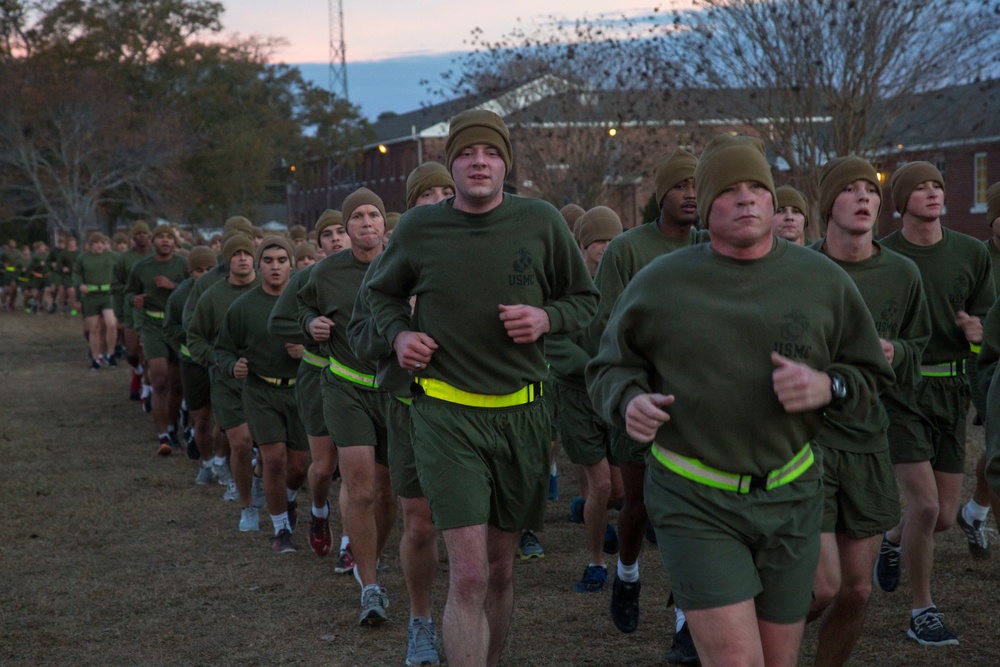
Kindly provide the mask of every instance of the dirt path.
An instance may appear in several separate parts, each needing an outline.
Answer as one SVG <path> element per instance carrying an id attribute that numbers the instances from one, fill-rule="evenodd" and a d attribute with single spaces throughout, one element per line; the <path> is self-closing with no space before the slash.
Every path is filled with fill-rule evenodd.
<path id="1" fill-rule="evenodd" d="M 268 548 L 269 521 L 260 534 L 237 532 L 238 508 L 221 500 L 222 487 L 195 487 L 196 465 L 182 456 L 158 460 L 151 418 L 127 400 L 127 370 L 88 372 L 77 318 L 2 314 L 0 318 L 0 459 L 4 472 L 0 488 L 4 518 L 0 522 L 0 665 L 403 665 L 408 602 L 398 565 L 398 532 L 386 552 L 390 623 L 369 630 L 357 626 L 358 586 L 352 577 L 333 574 L 333 560 L 316 558 L 308 548 L 303 528 L 296 534 L 297 554 L 276 556 Z M 621 635 L 607 616 L 608 593 L 584 596 L 571 591 L 585 564 L 582 529 L 565 521 L 574 486 L 568 461 L 561 462 L 561 498 L 548 506 L 544 560 L 516 563 L 517 599 L 505 665 L 663 665 L 674 617 L 666 605 L 668 589 L 656 551 L 643 551 L 642 621 L 636 634 Z M 875 594 L 865 633 L 851 665 L 996 665 L 1000 654 L 1000 616 L 996 612 L 1000 555 L 991 563 L 972 562 L 957 530 L 939 537 L 934 591 L 950 627 L 960 635 L 961 647 L 927 650 L 905 639 L 909 603 L 905 581 L 896 595 Z M 439 566 L 433 605 L 439 628 L 447 581 L 447 562 Z M 970 428 L 970 460 L 982 449 L 982 428 Z M 802 664 L 810 664 L 816 628 L 808 629 Z"/>

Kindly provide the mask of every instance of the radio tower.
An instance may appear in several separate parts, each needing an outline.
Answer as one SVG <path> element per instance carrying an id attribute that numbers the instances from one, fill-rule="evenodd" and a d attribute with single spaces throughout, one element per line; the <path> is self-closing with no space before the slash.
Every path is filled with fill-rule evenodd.
<path id="1" fill-rule="evenodd" d="M 343 0 L 329 0 L 329 76 L 328 91 L 332 99 L 339 98 L 348 102 L 348 94 L 346 60 L 343 20 Z"/>

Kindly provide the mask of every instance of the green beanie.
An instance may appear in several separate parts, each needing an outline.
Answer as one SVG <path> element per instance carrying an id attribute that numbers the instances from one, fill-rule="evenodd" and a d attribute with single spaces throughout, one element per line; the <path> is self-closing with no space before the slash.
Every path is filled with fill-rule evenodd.
<path id="1" fill-rule="evenodd" d="M 576 222 L 574 226 L 574 236 L 581 247 L 585 249 L 591 244 L 597 241 L 610 240 L 622 233 L 622 225 L 618 214 L 610 208 L 603 206 L 597 206 L 585 212 Z"/>
<path id="2" fill-rule="evenodd" d="M 141 233 L 150 233 L 150 229 L 147 223 L 142 220 L 137 220 L 132 226 L 129 235 L 133 237 Z"/>
<path id="3" fill-rule="evenodd" d="M 343 217 L 340 211 L 338 211 L 331 209 L 325 209 L 316 222 L 316 227 L 317 237 L 321 234 L 324 229 L 332 225 L 338 225 L 343 226 Z"/>
<path id="4" fill-rule="evenodd" d="M 579 205 L 570 203 L 564 206 L 560 209 L 560 213 L 571 231 L 575 230 L 575 224 L 586 211 Z"/>
<path id="5" fill-rule="evenodd" d="M 233 230 L 239 230 L 246 233 L 252 237 L 253 233 L 253 227 L 251 222 L 246 218 L 242 216 L 232 216 L 225 221 L 223 228 L 223 234 Z"/>
<path id="6" fill-rule="evenodd" d="M 446 187 L 455 188 L 454 180 L 446 167 L 440 163 L 431 161 L 417 166 L 409 175 L 406 182 L 406 204 L 408 209 L 416 206 L 419 196 L 425 191 L 433 187 Z"/>
<path id="7" fill-rule="evenodd" d="M 307 236 L 306 228 L 302 225 L 298 224 L 293 226 L 289 229 L 289 235 L 292 240 L 305 240 Z"/>
<path id="8" fill-rule="evenodd" d="M 192 248 L 188 256 L 188 266 L 189 272 L 199 268 L 214 268 L 217 264 L 217 258 L 215 252 L 206 246 L 197 246 Z"/>
<path id="9" fill-rule="evenodd" d="M 153 238 L 161 234 L 168 234 L 176 241 L 174 230 L 170 225 L 161 223 L 156 226 L 153 230 L 151 234 Z"/>
<path id="10" fill-rule="evenodd" d="M 879 191 L 880 202 L 879 211 L 881 206 L 882 189 L 877 173 L 874 168 L 867 160 L 855 155 L 849 155 L 834 158 L 828 161 L 823 167 L 820 178 L 820 186 L 819 201 L 821 221 L 827 221 L 832 210 L 834 201 L 846 186 L 858 180 L 865 180 L 873 184 Z M 878 218 L 878 210 L 874 216 Z"/>
<path id="11" fill-rule="evenodd" d="M 656 203 L 658 207 L 662 205 L 663 198 L 668 191 L 679 183 L 693 177 L 698 160 L 693 154 L 679 147 L 656 162 L 654 174 Z"/>
<path id="12" fill-rule="evenodd" d="M 346 197 L 342 205 L 342 215 L 343 223 L 346 227 L 355 209 L 365 204 L 374 205 L 385 219 L 385 209 L 382 199 L 372 191 L 362 186 Z"/>
<path id="13" fill-rule="evenodd" d="M 240 231 L 234 230 L 229 233 L 229 238 L 223 243 L 222 250 L 224 262 L 227 269 L 233 256 L 241 249 L 253 257 L 255 250 L 253 240 Z"/>
<path id="14" fill-rule="evenodd" d="M 987 224 L 991 226 L 994 220 L 1000 216 L 1000 181 L 990 186 L 986 192 L 987 204 Z"/>
<path id="15" fill-rule="evenodd" d="M 697 208 L 700 220 L 706 228 L 710 228 L 709 213 L 715 199 L 729 186 L 744 181 L 751 181 L 763 184 L 771 192 L 773 205 L 777 202 L 771 171 L 762 141 L 758 138 L 742 135 L 735 136 L 724 134 L 716 137 L 707 144 L 698 162 L 694 175 L 697 193 Z"/>
<path id="16" fill-rule="evenodd" d="M 791 206 L 795 208 L 804 216 L 805 220 L 804 226 L 808 228 L 809 220 L 809 209 L 803 193 L 796 189 L 788 185 L 784 185 L 775 190 L 777 200 L 776 209 L 779 210 L 787 206 Z"/>
<path id="17" fill-rule="evenodd" d="M 301 244 L 295 248 L 294 255 L 294 260 L 297 262 L 302 259 L 307 258 L 316 259 L 317 255 L 315 246 L 311 243 L 307 242 Z"/>
<path id="18" fill-rule="evenodd" d="M 935 181 L 941 185 L 942 189 L 945 187 L 943 178 L 939 170 L 931 162 L 921 161 L 905 163 L 895 171 L 890 180 L 890 189 L 895 210 L 901 215 L 905 212 L 909 197 L 918 185 L 926 181 Z"/>
<path id="19" fill-rule="evenodd" d="M 446 143 L 446 160 L 448 171 L 451 172 L 454 161 L 462 150 L 475 144 L 486 144 L 492 146 L 498 150 L 506 168 L 506 174 L 510 173 L 512 158 L 512 147 L 508 129 L 500 116 L 493 112 L 480 109 L 473 109 L 459 113 L 451 119 L 449 133 Z"/>
<path id="20" fill-rule="evenodd" d="M 387 232 L 394 229 L 395 225 L 399 220 L 402 215 L 398 212 L 388 212 L 385 217 L 385 229 Z"/>
<path id="21" fill-rule="evenodd" d="M 256 250 L 255 259 L 255 265 L 259 266 L 260 261 L 264 251 L 271 247 L 279 246 L 286 251 L 290 262 L 293 262 L 295 257 L 295 251 L 291 240 L 285 236 L 281 235 L 270 235 L 265 237 L 259 246 Z"/>

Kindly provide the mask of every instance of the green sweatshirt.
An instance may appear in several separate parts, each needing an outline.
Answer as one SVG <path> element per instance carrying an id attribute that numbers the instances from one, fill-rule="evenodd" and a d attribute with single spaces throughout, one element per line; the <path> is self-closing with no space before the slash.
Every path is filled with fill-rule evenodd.
<path id="1" fill-rule="evenodd" d="M 79 254 L 72 269 L 73 286 L 79 289 L 81 285 L 110 285 L 112 282 L 114 269 L 117 257 L 106 250 L 99 255 L 89 252 Z"/>
<path id="2" fill-rule="evenodd" d="M 309 324 L 318 316 L 326 316 L 334 322 L 329 339 L 318 343 L 323 356 L 332 357 L 341 364 L 361 374 L 374 375 L 376 371 L 375 363 L 370 360 L 362 360 L 353 351 L 348 340 L 347 331 L 357 295 L 370 264 L 357 259 L 351 249 L 345 249 L 314 264 L 306 282 L 297 294 L 298 320 L 302 331 L 311 339 Z"/>
<path id="3" fill-rule="evenodd" d="M 509 394 L 548 376 L 543 336 L 533 344 L 514 344 L 499 317 L 499 304 L 541 307 L 548 315 L 551 335 L 582 330 L 596 313 L 597 291 L 560 212 L 544 201 L 505 194 L 500 205 L 485 214 L 470 214 L 454 209 L 450 200 L 411 209 L 400 220 L 382 261 L 369 282 L 369 302 L 378 331 L 390 342 L 403 330 L 422 331 L 439 344 L 423 376 L 436 378 L 467 392 L 496 395 Z M 408 297 L 418 296 L 413 325 Z"/>
<path id="4" fill-rule="evenodd" d="M 288 284 L 278 300 L 268 320 L 268 330 L 270 334 L 285 342 L 304 345 L 307 350 L 322 356 L 319 344 L 312 340 L 302 329 L 298 320 L 298 306 L 297 293 L 307 281 L 314 264 L 302 270 L 293 272 Z"/>
<path id="5" fill-rule="evenodd" d="M 367 282 L 382 259 L 383 253 L 370 264 L 354 304 L 352 315 L 347 331 L 349 344 L 357 357 L 362 360 L 376 363 L 376 379 L 378 386 L 398 397 L 409 397 L 411 393 L 412 375 L 406 370 L 399 366 L 397 356 L 390 343 L 378 333 L 373 319 L 369 302 L 370 291 Z"/>
<path id="6" fill-rule="evenodd" d="M 844 376 L 848 395 L 839 409 L 863 421 L 877 404 L 879 391 L 895 379 L 884 356 L 873 321 L 855 285 L 839 267 L 813 251 L 778 240 L 769 254 L 759 260 L 743 261 L 721 255 L 704 243 L 658 258 L 634 278 L 615 304 L 596 358 L 587 367 L 588 390 L 601 417 L 623 428 L 625 407 L 637 394 L 652 392 L 675 395 L 677 401 L 666 409 L 672 418 L 660 427 L 655 440 L 661 447 L 731 473 L 763 475 L 786 464 L 822 428 L 824 408 L 790 415 L 774 395 L 772 351 L 821 371 L 836 371 Z M 815 465 L 808 475 L 818 475 Z"/>
<path id="7" fill-rule="evenodd" d="M 189 277 L 178 285 L 168 299 L 162 326 L 167 336 L 178 345 L 181 358 L 186 361 L 192 361 L 187 347 L 187 334 L 182 323 L 183 307 L 195 281 L 193 277 Z"/>
<path id="8" fill-rule="evenodd" d="M 897 381 L 881 393 L 882 400 L 907 405 L 913 401 L 916 388 L 922 379 L 920 371 L 923 349 L 930 337 L 931 324 L 919 270 L 912 261 L 873 242 L 878 252 L 869 258 L 858 262 L 844 262 L 830 257 L 824 245 L 826 239 L 819 239 L 811 247 L 829 257 L 849 275 L 857 287 L 874 321 L 878 336 L 893 344 L 892 366 Z M 864 453 L 888 449 L 886 436 L 887 416 L 881 402 L 867 421 L 861 422 L 852 419 L 850 414 L 835 410 L 827 412 L 827 423 L 816 441 L 834 449 Z"/>
<path id="9" fill-rule="evenodd" d="M 155 282 L 157 277 L 164 276 L 173 282 L 176 286 L 189 276 L 186 259 L 175 254 L 165 261 L 158 261 L 154 255 L 141 260 L 132 267 L 125 288 L 125 301 L 131 304 L 134 297 L 140 294 L 144 295 L 142 310 L 146 312 L 161 312 L 165 311 L 167 301 L 173 289 L 158 287 Z"/>
<path id="10" fill-rule="evenodd" d="M 266 293 L 261 285 L 257 285 L 237 298 L 226 312 L 221 325 L 215 347 L 217 365 L 226 376 L 233 377 L 233 368 L 240 357 L 247 358 L 249 373 L 259 376 L 274 378 L 295 378 L 300 361 L 290 357 L 284 343 L 267 332 L 267 323 L 278 297 Z"/>
<path id="11" fill-rule="evenodd" d="M 227 280 L 218 281 L 204 292 L 198 300 L 187 329 L 188 348 L 192 359 L 201 366 L 210 367 L 215 361 L 215 344 L 224 317 L 231 304 L 239 297 L 260 283 L 260 278 L 258 274 L 253 281 L 245 285 L 233 285 Z"/>
<path id="12" fill-rule="evenodd" d="M 960 310 L 983 319 L 997 298 L 988 251 L 980 240 L 942 227 L 943 240 L 929 246 L 918 246 L 907 241 L 899 229 L 881 240 L 882 245 L 913 260 L 919 268 L 931 318 L 932 333 L 923 355 L 923 365 L 941 364 L 973 357 L 970 345 L 961 328 L 955 324 L 955 313 Z"/>
<path id="13" fill-rule="evenodd" d="M 113 272 L 112 289 L 112 293 L 116 300 L 124 301 L 125 289 L 132 267 L 141 260 L 151 257 L 153 253 L 150 247 L 146 253 L 139 253 L 135 249 L 130 247 L 129 249 L 117 256 L 116 264 Z"/>
<path id="14" fill-rule="evenodd" d="M 182 319 L 182 324 L 186 330 L 188 328 L 196 306 L 202 294 L 215 284 L 228 277 L 228 267 L 222 265 L 218 265 L 213 269 L 205 273 L 195 282 L 189 295 L 183 306 Z"/>

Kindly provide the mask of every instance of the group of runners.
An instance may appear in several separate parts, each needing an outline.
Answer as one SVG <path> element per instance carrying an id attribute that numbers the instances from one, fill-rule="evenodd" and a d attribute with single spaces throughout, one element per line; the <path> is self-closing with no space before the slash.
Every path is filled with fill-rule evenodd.
<path id="1" fill-rule="evenodd" d="M 658 545 L 677 611 L 670 663 L 795 665 L 806 621 L 821 622 L 816 665 L 844 665 L 861 633 L 872 585 L 890 594 L 906 568 L 911 596 L 909 637 L 924 645 L 958 644 L 931 597 L 934 533 L 958 525 L 976 558 L 990 558 L 987 512 L 997 505 L 991 461 L 979 460 L 976 494 L 963 506 L 960 496 L 970 399 L 990 430 L 998 425 L 990 384 L 1000 351 L 1000 314 L 992 259 L 1000 254 L 1000 230 L 985 243 L 942 226 L 945 180 L 930 162 L 899 165 L 886 188 L 870 163 L 858 156 L 837 156 L 824 166 L 815 208 L 793 187 L 776 188 L 760 139 L 721 134 L 696 156 L 680 147 L 653 165 L 659 218 L 626 231 L 612 208 L 553 205 L 503 192 L 514 154 L 503 119 L 488 110 L 469 110 L 451 119 L 444 164 L 422 163 L 407 179 L 407 210 L 397 221 L 376 193 L 361 187 L 317 219 L 312 243 L 303 227 L 268 237 L 241 216 L 228 219 L 216 246 L 185 249 L 175 228 L 138 222 L 130 229 L 131 247 L 111 256 L 108 238 L 93 234 L 69 274 L 85 315 L 95 369 L 124 356 L 133 372 L 130 394 L 152 410 L 160 456 L 183 450 L 200 462 L 197 485 L 224 484 L 224 498 L 239 504 L 238 530 L 259 531 L 261 508 L 272 519 L 274 552 L 294 552 L 300 490 L 308 488 L 308 544 L 317 555 L 336 554 L 335 570 L 353 574 L 361 587 L 359 622 L 370 626 L 387 621 L 388 592 L 380 581 L 380 559 L 400 507 L 404 526 L 399 551 L 409 602 L 407 665 L 435 665 L 441 660 L 430 594 L 442 535 L 449 561 L 448 597 L 442 614 L 444 650 L 451 665 L 497 665 L 513 614 L 513 561 L 542 554 L 537 540 L 547 500 L 556 493 L 553 442 L 562 444 L 582 491 L 571 505 L 572 519 L 583 523 L 587 560 L 575 591 L 598 594 L 610 583 L 606 555 L 619 556 L 611 571 L 610 616 L 619 631 L 633 633 L 640 622 L 640 550 L 646 538 Z M 892 206 L 902 219 L 902 229 L 876 241 L 875 228 L 882 206 Z M 336 505 L 344 531 L 335 550 L 329 496 L 336 475 L 342 480 Z M 817 210 L 827 234 L 805 247 L 810 210 Z M 988 192 L 988 225 L 1000 218 L 1000 185 Z"/>

